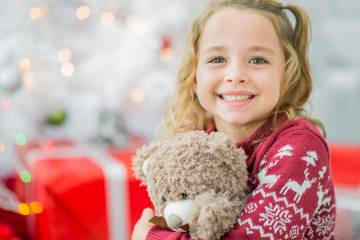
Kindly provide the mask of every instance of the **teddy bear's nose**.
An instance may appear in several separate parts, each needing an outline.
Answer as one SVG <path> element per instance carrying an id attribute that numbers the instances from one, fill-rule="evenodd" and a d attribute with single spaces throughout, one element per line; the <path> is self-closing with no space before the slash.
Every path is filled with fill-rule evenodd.
<path id="1" fill-rule="evenodd" d="M 182 226 L 182 220 L 178 215 L 174 214 L 170 214 L 167 218 L 166 220 L 168 227 L 170 227 L 172 229 L 177 229 Z"/>

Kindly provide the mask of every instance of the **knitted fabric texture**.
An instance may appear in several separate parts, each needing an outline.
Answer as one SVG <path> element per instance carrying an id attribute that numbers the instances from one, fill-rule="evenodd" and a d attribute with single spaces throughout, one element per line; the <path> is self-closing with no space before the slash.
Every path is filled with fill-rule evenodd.
<path id="1" fill-rule="evenodd" d="M 251 192 L 236 224 L 234 228 L 220 239 L 226 240 L 235 239 L 268 239 L 272 240 L 281 239 L 334 239 L 335 217 L 335 197 L 334 186 L 329 166 L 329 154 L 328 147 L 326 142 L 315 126 L 302 118 L 285 122 L 274 131 L 270 131 L 270 122 L 266 123 L 245 141 L 240 142 L 236 145 L 243 148 L 248 156 L 247 165 L 249 173 L 249 185 Z M 188 234 L 170 231 L 154 226 L 147 235 L 147 240 L 186 240 L 191 239 Z"/>

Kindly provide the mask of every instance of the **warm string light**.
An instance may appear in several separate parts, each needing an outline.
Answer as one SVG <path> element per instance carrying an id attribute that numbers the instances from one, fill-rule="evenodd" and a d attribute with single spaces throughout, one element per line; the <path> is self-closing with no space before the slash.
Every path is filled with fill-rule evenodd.
<path id="1" fill-rule="evenodd" d="M 29 72 L 31 69 L 31 63 L 29 59 L 28 58 L 24 58 L 20 60 L 18 64 L 19 69 L 22 73 Z"/>
<path id="2" fill-rule="evenodd" d="M 5 152 L 6 146 L 5 148 L 5 144 L 1 143 L 0 144 L 0 153 Z"/>
<path id="3" fill-rule="evenodd" d="M 139 17 L 135 15 L 129 15 L 126 20 L 126 23 L 127 27 L 135 31 L 136 32 L 141 34 L 145 32 L 146 30 L 145 26 Z"/>
<path id="4" fill-rule="evenodd" d="M 30 209 L 32 214 L 39 214 L 43 212 L 43 207 L 41 203 L 39 202 L 31 202 L 29 205 Z"/>
<path id="5" fill-rule="evenodd" d="M 72 58 L 72 54 L 70 50 L 66 48 L 63 48 L 58 51 L 58 61 L 61 63 L 70 62 Z"/>
<path id="6" fill-rule="evenodd" d="M 41 11 L 39 7 L 34 7 L 30 9 L 29 15 L 32 20 L 36 20 L 40 18 L 41 16 Z"/>
<path id="7" fill-rule="evenodd" d="M 71 77 L 74 73 L 74 65 L 70 62 L 66 62 L 62 64 L 61 69 L 61 73 L 66 77 Z"/>
<path id="8" fill-rule="evenodd" d="M 32 7 L 29 12 L 29 17 L 33 20 L 37 20 L 46 16 L 47 15 L 49 10 L 47 5 L 44 4 L 36 7 Z"/>
<path id="9" fill-rule="evenodd" d="M 22 74 L 22 79 L 23 85 L 25 89 L 30 89 L 34 82 L 34 77 L 32 71 L 31 72 L 32 66 L 31 62 L 28 58 L 24 58 L 20 60 L 18 64 L 19 69 Z"/>
<path id="10" fill-rule="evenodd" d="M 20 203 L 18 206 L 18 211 L 21 215 L 25 215 L 25 216 L 30 214 L 30 208 L 28 204 L 24 203 Z"/>
<path id="11" fill-rule="evenodd" d="M 23 85 L 24 89 L 29 89 L 33 86 L 34 82 L 34 76 L 32 72 L 30 71 L 28 72 L 27 72 L 22 75 Z"/>
<path id="12" fill-rule="evenodd" d="M 143 33 L 145 30 L 145 26 L 137 15 L 129 15 L 126 20 L 126 23 L 128 27 L 139 33 Z M 46 4 L 42 4 L 42 5 L 34 7 L 32 7 L 29 11 L 29 17 L 33 20 L 37 20 L 44 17 L 48 15 L 49 9 L 49 8 Z M 90 7 L 84 4 L 77 7 L 75 13 L 76 17 L 80 20 L 83 21 L 89 18 L 91 13 Z M 115 15 L 114 12 L 110 11 L 104 11 L 101 15 L 100 19 L 101 23 L 105 26 L 109 26 L 113 24 L 115 19 Z"/>
<path id="13" fill-rule="evenodd" d="M 87 19 L 90 15 L 90 8 L 86 5 L 83 5 L 79 6 L 76 10 L 76 15 L 78 18 L 78 19 L 82 21 Z"/>
<path id="14" fill-rule="evenodd" d="M 65 48 L 59 49 L 57 57 L 59 62 L 61 63 L 61 67 L 60 72 L 66 77 L 71 77 L 74 73 L 74 64 L 71 62 L 72 58 L 72 53 L 69 49 Z"/>
<path id="15" fill-rule="evenodd" d="M 32 214 L 39 214 L 43 212 L 43 207 L 41 203 L 39 202 L 33 201 L 35 202 L 25 203 L 20 203 L 18 206 L 18 212 L 22 215 L 26 216 Z"/>
<path id="16" fill-rule="evenodd" d="M 171 46 L 171 39 L 168 35 L 167 37 L 164 37 L 162 41 L 162 45 L 161 47 L 160 54 L 163 59 L 167 61 L 170 61 L 172 59 L 173 55 L 173 48 Z"/>
<path id="17" fill-rule="evenodd" d="M 170 47 L 166 48 L 161 49 L 161 50 L 160 54 L 163 59 L 168 61 L 172 59 L 173 55 L 173 49 Z"/>
<path id="18" fill-rule="evenodd" d="M 137 89 L 133 89 L 130 95 L 131 100 L 135 103 L 139 103 L 143 102 L 145 98 L 143 90 L 139 88 L 135 88 Z"/>
<path id="19" fill-rule="evenodd" d="M 109 26 L 113 24 L 115 17 L 113 12 L 111 11 L 107 11 L 103 12 L 100 18 L 101 23 L 105 26 Z"/>

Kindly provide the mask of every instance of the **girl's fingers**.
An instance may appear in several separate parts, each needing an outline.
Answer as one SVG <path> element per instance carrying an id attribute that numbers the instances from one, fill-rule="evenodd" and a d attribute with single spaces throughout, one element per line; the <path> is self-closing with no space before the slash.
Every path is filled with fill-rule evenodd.
<path id="1" fill-rule="evenodd" d="M 142 214 L 141 218 L 147 220 L 148 220 L 154 216 L 154 211 L 150 208 L 145 208 L 142 213 Z"/>

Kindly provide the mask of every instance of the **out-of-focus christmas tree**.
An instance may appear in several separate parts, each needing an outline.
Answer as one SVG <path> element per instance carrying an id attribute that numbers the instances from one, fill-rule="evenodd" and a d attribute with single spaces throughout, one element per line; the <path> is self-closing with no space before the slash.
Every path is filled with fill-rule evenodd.
<path id="1" fill-rule="evenodd" d="M 98 141 L 119 146 L 128 144 L 131 136 L 153 137 L 160 120 L 166 98 L 175 82 L 177 68 L 182 52 L 189 21 L 195 12 L 206 0 L 199 1 L 187 0 L 153 0 L 149 1 L 137 0 L 90 0 L 80 1 L 34 0 L 26 1 L 14 0 L 0 3 L 0 156 L 0 175 L 10 171 L 14 162 L 16 145 L 25 145 L 31 139 L 68 139 L 78 142 Z"/>

